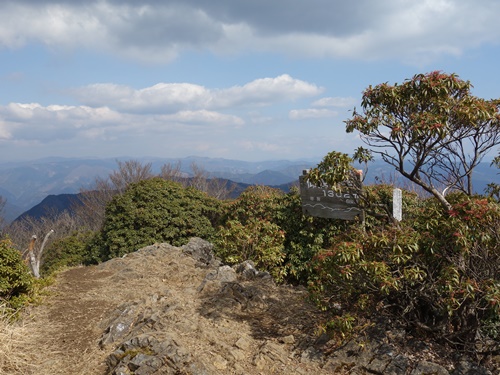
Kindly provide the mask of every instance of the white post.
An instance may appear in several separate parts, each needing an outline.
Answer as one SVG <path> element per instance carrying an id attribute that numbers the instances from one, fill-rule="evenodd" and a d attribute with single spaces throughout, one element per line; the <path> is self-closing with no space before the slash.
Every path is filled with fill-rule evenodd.
<path id="1" fill-rule="evenodd" d="M 28 255 L 30 267 L 34 276 L 39 279 L 39 276 L 36 259 L 35 248 L 35 243 L 37 239 L 37 235 L 33 235 L 30 241 L 30 243 L 28 247 Z"/>
<path id="2" fill-rule="evenodd" d="M 37 252 L 35 248 L 35 243 L 38 237 L 35 235 L 32 236 L 28 249 L 27 249 L 30 267 L 35 278 L 40 278 L 40 266 L 43 252 L 48 239 L 50 235 L 54 233 L 54 230 L 50 230 L 45 236 L 40 248 Z"/>
<path id="3" fill-rule="evenodd" d="M 40 277 L 40 265 L 42 257 L 42 254 L 44 250 L 45 246 L 50 235 L 54 233 L 54 230 L 50 230 L 45 236 L 41 246 L 38 252 L 36 262 L 36 272 L 35 277 L 38 278 Z"/>
<path id="4" fill-rule="evenodd" d="M 394 188 L 396 189 L 393 189 L 393 217 L 398 221 L 402 221 L 402 190 L 398 188 Z"/>

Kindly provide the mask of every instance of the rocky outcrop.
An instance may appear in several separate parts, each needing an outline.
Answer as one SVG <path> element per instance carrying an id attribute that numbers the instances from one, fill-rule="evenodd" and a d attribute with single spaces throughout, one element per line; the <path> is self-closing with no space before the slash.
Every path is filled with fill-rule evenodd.
<path id="1" fill-rule="evenodd" d="M 101 322 L 102 333 L 98 345 L 109 354 L 106 359 L 107 373 L 115 375 L 190 374 L 326 374 L 451 375 L 493 374 L 488 370 L 464 361 L 457 364 L 432 355 L 432 350 L 423 349 L 418 353 L 412 353 L 403 344 L 408 341 L 404 331 L 386 332 L 383 322 L 369 332 L 369 336 L 355 338 L 335 350 L 327 350 L 332 347 L 327 335 L 317 335 L 317 323 L 327 317 L 308 303 L 306 291 L 302 288 L 276 285 L 268 273 L 258 271 L 250 261 L 232 267 L 224 265 L 214 257 L 211 243 L 195 238 L 183 247 L 179 248 L 164 244 L 149 246 L 123 258 L 112 260 L 97 266 L 110 274 L 109 282 L 121 283 L 123 289 L 117 298 L 125 301 Z M 139 296 L 131 290 L 142 291 Z"/>

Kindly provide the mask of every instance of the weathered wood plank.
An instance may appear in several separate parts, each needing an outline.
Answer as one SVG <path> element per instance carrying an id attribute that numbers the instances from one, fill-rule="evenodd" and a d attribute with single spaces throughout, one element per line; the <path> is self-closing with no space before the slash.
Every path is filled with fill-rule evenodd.
<path id="1" fill-rule="evenodd" d="M 358 204 L 358 196 L 347 189 L 343 191 L 334 191 L 327 186 L 317 187 L 306 180 L 306 176 L 299 176 L 300 188 L 300 193 L 302 204 L 303 213 L 317 217 L 330 218 L 346 220 L 353 220 L 360 216 L 362 211 Z"/>

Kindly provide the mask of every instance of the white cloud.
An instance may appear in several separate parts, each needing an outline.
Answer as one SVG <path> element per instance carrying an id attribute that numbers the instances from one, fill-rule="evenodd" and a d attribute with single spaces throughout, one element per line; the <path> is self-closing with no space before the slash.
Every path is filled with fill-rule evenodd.
<path id="1" fill-rule="evenodd" d="M 286 103 L 320 94 L 322 89 L 313 84 L 293 78 L 287 74 L 272 78 L 257 79 L 241 86 L 234 86 L 227 88 L 211 89 L 198 85 L 186 83 L 161 83 L 141 89 L 135 89 L 125 85 L 109 84 L 95 84 L 71 90 L 71 93 L 82 105 L 43 105 L 39 103 L 10 103 L 0 107 L 0 139 L 18 142 L 52 143 L 62 140 L 90 139 L 94 141 L 128 139 L 136 136 L 153 138 L 165 135 L 173 137 L 206 139 L 217 135 L 223 137 L 229 132 L 239 131 L 247 124 L 256 124 L 254 117 L 265 118 L 269 121 L 276 115 L 272 106 L 277 103 Z M 259 112 L 263 106 L 269 106 L 269 112 L 264 116 Z M 246 109 L 258 107 L 259 111 Z"/>
<path id="2" fill-rule="evenodd" d="M 0 106 L 0 139 L 32 140 L 47 142 L 62 139 L 77 138 L 81 136 L 88 138 L 119 136 L 123 132 L 130 134 L 149 132 L 162 133 L 169 131 L 184 131 L 187 124 L 202 129 L 209 127 L 213 131 L 227 126 L 236 128 L 244 125 L 244 120 L 238 116 L 205 110 L 185 110 L 170 114 L 161 115 L 120 113 L 107 107 L 71 106 L 52 105 L 48 106 L 43 106 L 37 103 L 24 104 L 20 103 L 11 103 L 6 106 Z"/>
<path id="3" fill-rule="evenodd" d="M 292 78 L 291 76 L 285 74 L 274 78 L 264 78 L 255 80 L 242 86 L 236 86 L 226 89 L 215 91 L 213 102 L 216 107 L 227 107 L 237 105 L 264 105 L 318 95 L 324 90 L 307 82 Z"/>
<path id="4" fill-rule="evenodd" d="M 31 42 L 41 43 L 52 48 L 74 49 L 85 48 L 123 56 L 137 60 L 155 62 L 168 62 L 185 50 L 206 50 L 225 53 L 245 53 L 249 51 L 269 51 L 299 56 L 345 58 L 366 60 L 392 58 L 420 63 L 445 55 L 459 55 L 467 48 L 474 48 L 486 43 L 497 44 L 500 37 L 500 26 L 496 17 L 500 12 L 500 2 L 493 0 L 474 2 L 466 0 L 427 0 L 416 2 L 404 0 L 389 0 L 348 2 L 339 0 L 277 0 L 270 2 L 244 2 L 217 0 L 202 3 L 191 0 L 181 2 L 90 0 L 85 2 L 8 0 L 0 4 L 0 46 L 8 48 L 20 48 Z"/>
<path id="5" fill-rule="evenodd" d="M 194 124 L 198 125 L 202 124 L 212 124 L 218 126 L 223 126 L 230 125 L 237 126 L 241 126 L 245 123 L 241 118 L 233 115 L 229 115 L 211 111 L 203 110 L 197 111 L 181 111 L 175 114 L 171 115 L 166 115 L 158 118 L 160 119 L 167 120 L 173 122 L 178 122 L 186 124 Z"/>
<path id="6" fill-rule="evenodd" d="M 73 90 L 73 95 L 85 105 L 94 106 L 107 106 L 121 111 L 135 113 L 145 112 L 154 113 L 171 113 L 187 109 L 224 109 L 242 106 L 261 106 L 318 95 L 324 90 L 315 85 L 284 74 L 278 77 L 257 79 L 242 86 L 235 86 L 223 89 L 208 89 L 202 86 L 188 83 L 160 83 L 153 86 L 137 90 L 124 86 L 112 84 L 95 84 Z"/>
<path id="7" fill-rule="evenodd" d="M 289 118 L 292 120 L 317 119 L 322 118 L 327 118 L 334 117 L 338 116 L 338 112 L 326 109 L 302 109 L 298 110 L 291 110 L 289 113 Z"/>
<path id="8" fill-rule="evenodd" d="M 77 137 L 83 132 L 89 133 L 89 129 L 98 128 L 105 129 L 111 127 L 117 126 L 124 121 L 124 116 L 106 107 L 94 108 L 86 106 L 69 106 L 57 105 L 43 106 L 37 103 L 31 103 L 27 104 L 19 103 L 11 103 L 6 106 L 0 106 L 0 122 L 5 133 L 18 140 L 35 140 L 44 142 L 60 139 L 68 139 Z"/>
<path id="9" fill-rule="evenodd" d="M 206 107 L 211 99 L 209 91 L 203 87 L 198 85 L 185 83 L 160 83 L 153 86 L 137 90 L 127 86 L 111 84 L 94 84 L 72 90 L 72 94 L 81 102 L 86 105 L 93 106 L 108 106 L 122 111 L 129 112 L 170 113 L 186 108 L 201 108 Z"/>
<path id="10" fill-rule="evenodd" d="M 311 106 L 318 107 L 351 107 L 355 105 L 358 101 L 357 99 L 350 97 L 324 97 L 313 102 Z"/>

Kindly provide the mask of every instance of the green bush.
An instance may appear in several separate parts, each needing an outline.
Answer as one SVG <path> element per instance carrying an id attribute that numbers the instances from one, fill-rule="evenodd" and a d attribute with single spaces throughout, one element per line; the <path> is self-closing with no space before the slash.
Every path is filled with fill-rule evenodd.
<path id="1" fill-rule="evenodd" d="M 342 220 L 329 219 L 304 215 L 302 211 L 302 204 L 298 189 L 294 187 L 289 193 L 281 197 L 277 209 L 275 222 L 285 234 L 284 249 L 283 249 L 285 256 L 283 263 L 284 272 L 287 282 L 302 284 L 306 284 L 310 274 L 309 263 L 322 249 L 330 246 L 337 235 L 347 230 L 352 224 L 351 222 Z"/>
<path id="2" fill-rule="evenodd" d="M 33 278 L 27 266 L 23 260 L 20 253 L 13 247 L 9 239 L 0 240 L 0 304 L 6 304 L 7 306 L 15 309 L 21 307 L 26 301 L 33 288 Z"/>
<path id="3" fill-rule="evenodd" d="M 215 231 L 214 226 L 219 216 L 220 202 L 193 188 L 183 188 L 180 184 L 158 178 L 155 178 L 134 183 L 129 185 L 124 193 L 113 198 L 106 208 L 104 224 L 96 242 L 102 261 L 115 257 L 121 256 L 157 242 L 167 242 L 175 246 L 179 246 L 188 242 L 189 238 L 197 236 L 211 241 Z"/>
<path id="4" fill-rule="evenodd" d="M 278 189 L 265 186 L 253 186 L 246 189 L 239 198 L 225 205 L 223 218 L 214 241 L 216 254 L 229 264 L 233 264 L 248 260 L 254 261 L 258 269 L 268 271 L 279 280 L 283 273 L 280 267 L 283 260 L 283 249 L 284 233 L 275 222 L 281 197 L 285 194 Z"/>
<path id="5" fill-rule="evenodd" d="M 269 271 L 277 280 L 281 280 L 283 276 L 283 269 L 281 265 L 284 257 L 283 248 L 284 234 L 277 225 L 265 220 L 261 220 L 256 218 L 247 221 L 245 225 L 236 220 L 228 221 L 225 226 L 220 228 L 215 241 L 214 241 L 217 253 L 224 261 L 230 264 L 240 263 L 246 260 L 252 260 L 258 269 Z"/>
<path id="6" fill-rule="evenodd" d="M 266 186 L 257 185 L 249 187 L 235 200 L 225 206 L 223 221 L 225 222 L 233 220 L 236 220 L 245 226 L 248 221 L 256 219 L 265 220 L 272 222 L 275 222 L 284 193 L 278 189 Z"/>
<path id="7" fill-rule="evenodd" d="M 308 262 L 325 246 L 329 246 L 334 236 L 347 228 L 350 224 L 345 221 L 310 217 L 302 213 L 301 201 L 298 189 L 294 188 L 289 193 L 285 194 L 279 189 L 263 186 L 252 186 L 245 190 L 239 198 L 225 206 L 223 224 L 219 229 L 217 238 L 215 242 L 217 254 L 225 261 L 229 263 L 236 263 L 248 259 L 253 260 L 258 268 L 269 271 L 277 280 L 298 283 L 305 283 L 308 277 Z"/>
<path id="8" fill-rule="evenodd" d="M 362 197 L 363 195 L 362 203 L 366 212 L 365 224 L 368 228 L 380 226 L 392 221 L 393 197 L 394 186 L 390 184 L 375 184 L 371 185 L 363 186 Z M 403 220 L 408 220 L 420 214 L 420 209 L 424 203 L 415 192 L 402 189 L 402 206 Z"/>
<path id="9" fill-rule="evenodd" d="M 89 243 L 93 238 L 95 232 L 75 232 L 68 236 L 57 240 L 56 240 L 45 250 L 41 270 L 42 276 L 49 275 L 62 268 L 80 265 L 86 265 L 94 262 L 91 256 L 89 248 Z"/>
<path id="10" fill-rule="evenodd" d="M 413 218 L 404 221 L 398 225 L 387 225 L 370 228 L 366 231 L 353 227 L 349 232 L 342 234 L 330 248 L 319 253 L 311 263 L 312 272 L 309 287 L 317 302 L 327 309 L 335 307 L 332 311 L 338 311 L 338 304 L 343 312 L 365 318 L 383 311 L 398 319 L 419 334 L 428 336 L 468 352 L 479 350 L 486 353 L 500 349 L 498 338 L 500 330 L 500 207 L 497 203 L 478 198 L 471 198 L 464 195 L 449 195 L 453 208 L 450 212 L 445 212 L 435 198 L 426 200 L 415 210 Z"/>

